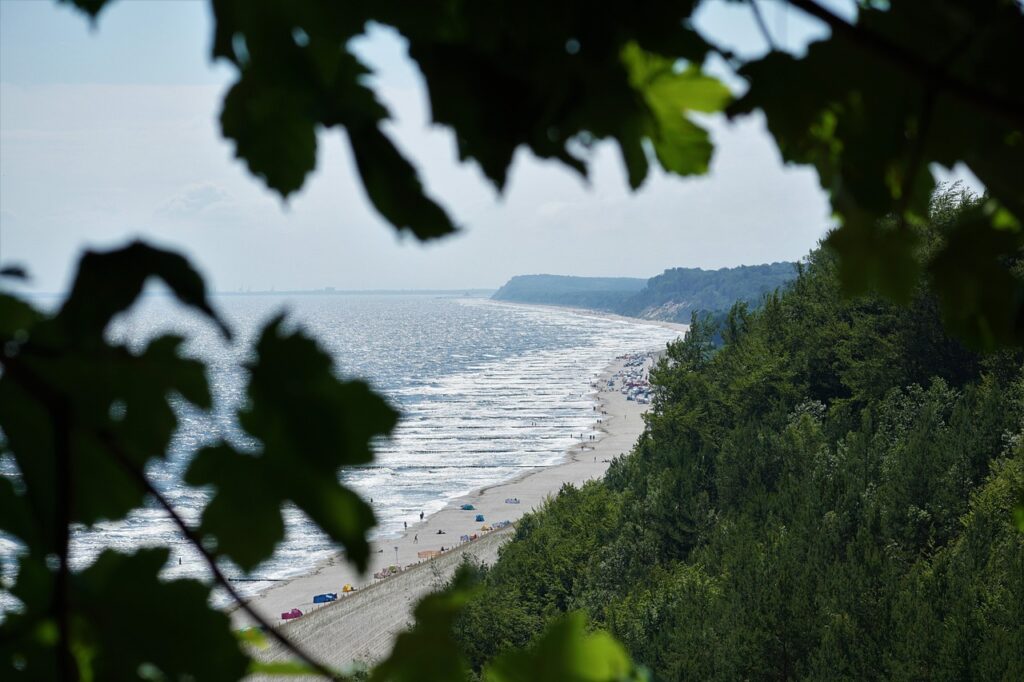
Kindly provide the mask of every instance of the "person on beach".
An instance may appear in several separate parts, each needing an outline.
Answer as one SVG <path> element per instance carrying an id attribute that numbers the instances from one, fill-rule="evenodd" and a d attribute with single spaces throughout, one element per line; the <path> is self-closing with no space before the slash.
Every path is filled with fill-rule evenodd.
<path id="1" fill-rule="evenodd" d="M 415 534 L 414 537 L 414 544 L 417 544 L 418 542 L 418 534 Z"/>
<path id="2" fill-rule="evenodd" d="M 419 517 L 421 522 L 424 518 L 424 513 L 425 512 L 421 511 Z"/>
<path id="3" fill-rule="evenodd" d="M 408 530 L 407 529 L 408 526 L 406 521 L 403 521 L 403 523 L 404 529 Z"/>

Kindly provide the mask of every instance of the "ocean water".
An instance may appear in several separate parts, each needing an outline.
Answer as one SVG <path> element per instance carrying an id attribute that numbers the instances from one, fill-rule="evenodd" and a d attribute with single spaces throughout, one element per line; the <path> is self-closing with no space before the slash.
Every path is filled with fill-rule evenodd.
<path id="1" fill-rule="evenodd" d="M 375 538 L 396 535 L 423 512 L 429 515 L 470 490 L 512 478 L 528 468 L 559 463 L 576 435 L 593 433 L 595 396 L 590 384 L 612 358 L 624 353 L 660 349 L 679 332 L 636 321 L 617 320 L 556 309 L 511 305 L 478 298 L 425 295 L 313 295 L 288 298 L 275 296 L 219 297 L 214 304 L 237 334 L 236 342 L 227 345 L 209 324 L 163 297 L 152 296 L 114 325 L 112 336 L 139 345 L 161 332 L 174 331 L 189 337 L 185 353 L 208 361 L 215 408 L 208 413 L 180 405 L 181 424 L 166 463 L 156 464 L 147 472 L 179 512 L 195 525 L 210 492 L 180 485 L 180 478 L 198 447 L 221 438 L 245 444 L 231 417 L 243 396 L 246 375 L 239 365 L 246 347 L 268 318 L 285 311 L 288 322 L 313 334 L 334 359 L 340 376 L 364 378 L 403 414 L 394 435 L 377 443 L 377 458 L 372 464 L 342 471 L 342 480 L 368 499 L 372 497 L 377 522 Z M 72 541 L 73 564 L 83 567 L 106 547 L 128 550 L 143 546 L 167 546 L 172 552 L 167 577 L 205 577 L 204 565 L 156 505 L 138 510 L 126 519 L 77 530 Z M 250 594 L 268 585 L 267 579 L 284 579 L 305 573 L 334 554 L 336 550 L 296 508 L 285 508 L 286 538 L 274 556 L 247 576 L 228 564 L 223 568 L 231 576 L 257 579 L 238 583 L 241 592 Z M 0 538 L 0 552 L 11 554 L 17 547 Z"/>

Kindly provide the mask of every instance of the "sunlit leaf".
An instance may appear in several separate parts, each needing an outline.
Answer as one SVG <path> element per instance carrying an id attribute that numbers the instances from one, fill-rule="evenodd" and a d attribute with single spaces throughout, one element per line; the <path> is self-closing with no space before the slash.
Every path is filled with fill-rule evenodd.
<path id="1" fill-rule="evenodd" d="M 571 613 L 554 622 L 537 641 L 525 650 L 511 652 L 501 656 L 485 669 L 483 677 L 487 682 L 609 682 L 634 678 L 633 666 L 624 648 L 608 633 L 602 631 L 587 633 L 586 618 L 582 613 Z"/>
<path id="2" fill-rule="evenodd" d="M 446 590 L 428 596 L 421 600 L 414 610 L 415 623 L 411 629 L 399 635 L 395 643 L 391 656 L 376 667 L 370 677 L 371 682 L 414 682 L 418 680 L 431 680 L 435 682 L 462 682 L 467 679 L 467 668 L 460 651 L 452 636 L 452 627 L 462 608 L 472 596 L 474 579 L 471 569 L 464 566 L 457 573 L 451 584 Z"/>

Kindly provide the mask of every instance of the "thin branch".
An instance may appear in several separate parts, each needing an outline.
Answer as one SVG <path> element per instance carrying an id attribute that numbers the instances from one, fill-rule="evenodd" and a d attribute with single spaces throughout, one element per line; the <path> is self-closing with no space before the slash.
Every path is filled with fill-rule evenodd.
<path id="1" fill-rule="evenodd" d="M 918 119 L 915 137 L 901 186 L 901 195 L 899 199 L 897 211 L 897 218 L 901 226 L 905 224 L 904 214 L 909 201 L 915 176 L 924 164 L 924 157 L 926 145 L 926 139 L 929 134 L 935 106 L 935 87 L 929 87 L 926 91 L 922 102 L 921 113 Z"/>
<path id="2" fill-rule="evenodd" d="M 57 662 L 60 679 L 70 682 L 80 679 L 71 652 L 70 603 L 70 574 L 69 559 L 70 529 L 73 488 L 71 446 L 70 440 L 71 424 L 68 405 L 62 397 L 53 396 L 52 408 L 54 431 L 55 487 L 55 509 L 54 540 L 59 563 L 52 605 L 58 629 Z"/>
<path id="3" fill-rule="evenodd" d="M 750 6 L 754 15 L 757 24 L 771 51 L 774 52 L 779 51 L 770 33 L 756 0 L 747 0 Z"/>
<path id="4" fill-rule="evenodd" d="M 322 664 L 280 632 L 249 605 L 244 600 L 223 574 L 217 564 L 215 558 L 204 546 L 196 534 L 142 471 L 132 464 L 110 433 L 105 433 L 102 437 L 119 463 L 140 485 L 149 494 L 153 497 L 168 514 L 183 535 L 201 554 L 218 585 L 225 590 L 244 612 L 249 616 L 271 637 L 324 677 L 333 680 L 346 679 Z"/>
<path id="5" fill-rule="evenodd" d="M 939 66 L 871 31 L 858 24 L 851 24 L 811 0 L 786 0 L 789 4 L 826 23 L 834 34 L 840 35 L 865 48 L 882 56 L 923 80 L 932 80 L 946 90 L 974 103 L 983 108 L 1007 118 L 1018 124 L 1024 124 L 1024 105 L 1019 101 L 1005 97 L 957 78 Z"/>

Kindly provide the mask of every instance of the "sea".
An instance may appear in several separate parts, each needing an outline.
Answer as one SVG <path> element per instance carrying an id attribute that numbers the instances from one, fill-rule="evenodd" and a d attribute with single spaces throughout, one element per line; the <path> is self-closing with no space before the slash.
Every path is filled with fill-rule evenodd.
<path id="1" fill-rule="evenodd" d="M 182 485 L 181 478 L 197 448 L 220 439 L 246 444 L 233 416 L 244 397 L 246 350 L 269 318 L 284 313 L 288 326 L 305 329 L 330 354 L 341 377 L 364 379 L 402 414 L 393 436 L 377 441 L 374 463 L 342 470 L 340 479 L 371 502 L 377 521 L 374 538 L 396 536 L 423 513 L 428 515 L 470 491 L 513 478 L 527 469 L 561 463 L 574 438 L 594 433 L 595 379 L 617 355 L 662 349 L 680 332 L 647 322 L 601 316 L 557 308 L 509 304 L 471 296 L 427 294 L 326 295 L 259 295 L 215 297 L 213 304 L 235 333 L 235 340 L 227 344 L 207 321 L 164 296 L 149 296 L 112 325 L 110 336 L 137 348 L 160 333 L 175 332 L 188 338 L 184 354 L 206 360 L 215 407 L 207 413 L 187 404 L 177 404 L 180 423 L 166 462 L 154 462 L 147 474 L 185 519 L 196 525 L 211 492 Z M 205 565 L 155 503 L 122 519 L 75 530 L 71 552 L 73 568 L 86 566 L 106 547 L 124 551 L 147 546 L 167 546 L 171 553 L 165 577 L 206 577 Z M 338 551 L 297 508 L 285 507 L 286 537 L 273 556 L 248 575 L 226 563 L 223 568 L 243 594 L 253 594 L 274 582 L 307 573 Z M 18 549 L 9 539 L 0 538 L 0 553 L 9 559 Z M 0 462 L 0 474 L 17 475 L 11 461 Z M 10 581 L 12 564 L 4 560 L 4 579 Z M 10 602 L 0 595 L 0 607 Z"/>

